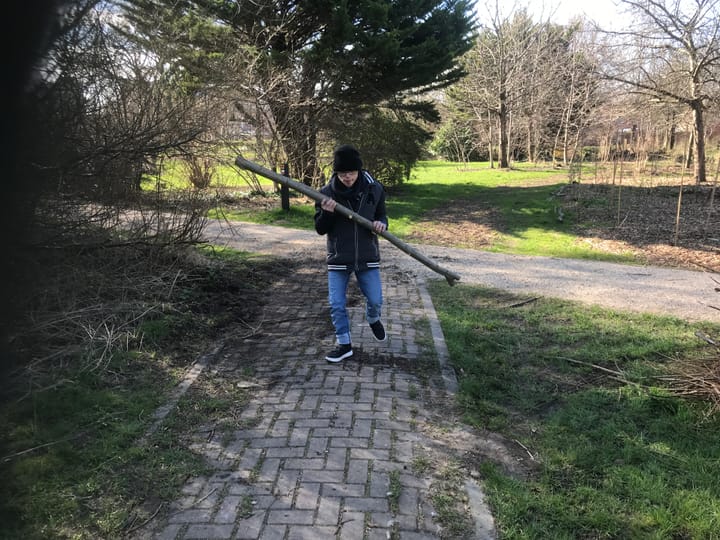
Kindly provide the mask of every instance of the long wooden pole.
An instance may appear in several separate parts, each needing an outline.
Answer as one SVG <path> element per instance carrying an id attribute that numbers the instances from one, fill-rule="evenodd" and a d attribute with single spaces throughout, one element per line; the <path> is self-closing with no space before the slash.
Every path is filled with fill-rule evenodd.
<path id="1" fill-rule="evenodd" d="M 314 200 L 320 202 L 327 197 L 309 186 L 291 179 L 259 165 L 238 155 L 234 163 L 239 167 L 248 170 L 300 192 Z M 441 267 L 434 261 L 405 243 L 389 232 L 385 231 L 376 233 L 390 242 L 398 248 L 445 278 L 450 286 L 454 285 L 456 281 L 460 280 L 460 276 L 456 273 Z M 373 230 L 373 222 L 340 204 L 336 204 L 335 211 L 369 230 Z"/>

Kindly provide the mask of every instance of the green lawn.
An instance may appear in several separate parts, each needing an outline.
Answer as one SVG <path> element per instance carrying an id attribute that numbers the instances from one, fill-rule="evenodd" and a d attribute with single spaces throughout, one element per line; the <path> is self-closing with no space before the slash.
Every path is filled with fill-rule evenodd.
<path id="1" fill-rule="evenodd" d="M 4 405 L 0 410 L 0 427 L 7 441 L 2 447 L 5 460 L 0 468 L 3 474 L 0 538 L 117 538 L 132 516 L 133 506 L 147 500 L 175 496 L 187 474 L 201 474 L 206 470 L 201 458 L 176 442 L 171 429 L 166 429 L 151 438 L 148 445 L 138 448 L 137 441 L 147 427 L 150 413 L 165 401 L 170 390 L 179 382 L 177 370 L 168 369 L 161 358 L 152 358 L 152 353 L 116 354 L 102 372 L 67 370 L 55 390 L 36 393 L 21 401 Z"/>
<path id="2" fill-rule="evenodd" d="M 462 285 L 451 288 L 439 281 L 431 284 L 431 291 L 460 383 L 458 401 L 468 423 L 504 434 L 511 441 L 518 441 L 534 455 L 538 465 L 527 475 L 510 475 L 498 464 L 486 462 L 479 467 L 501 537 L 516 539 L 547 538 L 718 539 L 720 532 L 720 418 L 706 405 L 683 400 L 662 387 L 657 377 L 672 368 L 688 368 L 717 360 L 717 351 L 694 335 L 699 330 L 716 337 L 720 335 L 719 324 L 691 324 L 676 319 L 617 312 L 544 298 L 518 307 L 509 307 L 524 299 L 506 293 Z"/>
<path id="3" fill-rule="evenodd" d="M 163 161 L 160 170 L 160 175 L 145 175 L 141 183 L 141 189 L 148 191 L 157 190 L 159 181 L 161 189 L 174 190 L 185 190 L 194 188 L 188 178 L 188 171 L 181 160 L 174 159 Z M 227 163 L 215 165 L 213 169 L 212 180 L 208 190 L 234 191 L 240 193 L 251 191 L 252 187 L 247 181 L 244 173 L 240 174 L 237 167 L 233 165 L 233 156 L 227 155 Z M 260 177 L 256 177 L 264 190 L 271 191 L 274 186 L 273 181 Z"/>

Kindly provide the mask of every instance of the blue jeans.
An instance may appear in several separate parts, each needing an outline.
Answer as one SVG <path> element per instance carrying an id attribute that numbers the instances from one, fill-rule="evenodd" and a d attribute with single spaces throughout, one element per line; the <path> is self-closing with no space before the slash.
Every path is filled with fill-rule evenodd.
<path id="1" fill-rule="evenodd" d="M 350 276 L 354 271 L 337 271 L 333 270 L 328 272 L 328 284 L 331 319 L 334 327 L 338 344 L 351 344 L 350 325 L 346 308 L 347 292 Z M 354 272 L 359 286 L 366 299 L 366 320 L 371 324 L 380 320 L 382 303 L 383 303 L 382 289 L 379 269 L 375 268 L 366 270 Z"/>

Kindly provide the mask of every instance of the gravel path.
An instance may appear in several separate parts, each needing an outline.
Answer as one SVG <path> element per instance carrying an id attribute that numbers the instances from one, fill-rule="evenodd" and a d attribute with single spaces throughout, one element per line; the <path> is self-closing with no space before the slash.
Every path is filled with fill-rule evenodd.
<path id="1" fill-rule="evenodd" d="M 546 296 L 583 302 L 608 308 L 673 316 L 690 321 L 720 321 L 720 274 L 645 266 L 632 266 L 613 263 L 544 257 L 510 255 L 463 249 L 412 245 L 443 266 L 461 275 L 460 283 L 481 285 L 521 294 Z M 323 258 L 325 240 L 313 232 L 258 224 L 210 222 L 207 232 L 208 239 L 215 243 L 230 243 L 239 249 L 285 255 L 295 252 Z M 441 277 L 385 241 L 381 246 L 384 266 L 393 267 L 420 277 L 431 278 Z"/>

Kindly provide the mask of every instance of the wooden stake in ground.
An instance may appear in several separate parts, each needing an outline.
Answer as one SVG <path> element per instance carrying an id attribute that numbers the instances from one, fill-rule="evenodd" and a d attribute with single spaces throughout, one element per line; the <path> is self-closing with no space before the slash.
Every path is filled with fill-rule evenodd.
<path id="1" fill-rule="evenodd" d="M 298 182 L 259 165 L 238 155 L 235 161 L 237 166 L 289 187 L 319 202 L 328 197 L 302 183 Z M 456 273 L 441 267 L 434 261 L 386 231 L 377 234 L 390 242 L 398 248 L 445 278 L 450 286 L 454 285 L 456 281 L 460 280 L 460 276 Z M 343 205 L 337 204 L 334 211 L 370 230 L 373 230 L 372 222 Z"/>
<path id="2" fill-rule="evenodd" d="M 709 201 L 707 218 L 705 224 L 705 228 L 707 232 L 713 212 L 715 195 L 718 182 L 718 176 L 720 172 L 720 156 L 716 159 L 718 159 L 715 173 L 713 181 L 713 185 L 711 189 L 710 199 Z"/>
<path id="3" fill-rule="evenodd" d="M 675 225 L 675 231 L 673 245 L 677 246 L 679 237 L 680 223 L 681 210 L 683 190 L 684 181 L 684 177 L 686 168 L 683 166 L 681 174 L 679 191 L 677 205 Z"/>

